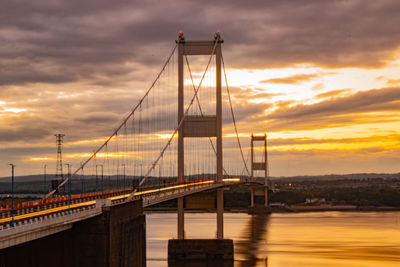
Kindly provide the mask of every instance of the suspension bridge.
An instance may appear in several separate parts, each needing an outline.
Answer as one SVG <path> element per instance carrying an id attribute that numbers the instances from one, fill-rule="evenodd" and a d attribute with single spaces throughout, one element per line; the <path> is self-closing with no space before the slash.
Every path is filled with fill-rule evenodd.
<path id="1" fill-rule="evenodd" d="M 188 41 L 181 32 L 159 73 L 148 89 L 134 92 L 142 92 L 142 96 L 135 99 L 135 104 L 132 108 L 93 153 L 80 153 L 77 158 L 88 157 L 75 170 L 56 184 L 42 200 L 23 204 L 15 208 L 4 208 L 0 215 L 0 262 L 13 267 L 11 259 L 19 247 L 52 238 L 59 238 L 63 233 L 90 232 L 90 240 L 95 233 L 85 227 L 91 222 L 97 222 L 90 226 L 101 232 L 106 231 L 109 244 L 101 248 L 109 257 L 102 261 L 88 256 L 86 261 L 76 259 L 72 260 L 76 266 L 93 264 L 111 266 L 138 266 L 130 256 L 120 254 L 125 252 L 139 257 L 143 256 L 143 239 L 144 225 L 142 208 L 177 198 L 177 239 L 170 242 L 170 257 L 189 257 L 192 244 L 186 243 L 184 222 L 185 197 L 205 191 L 215 191 L 215 203 L 217 230 L 215 244 L 227 248 L 219 256 L 226 259 L 233 258 L 233 243 L 224 239 L 223 228 L 223 189 L 227 187 L 246 184 L 251 188 L 251 205 L 254 209 L 254 195 L 263 195 L 265 199 L 264 213 L 268 212 L 268 183 L 267 136 L 251 136 L 251 147 L 245 157 L 238 130 L 222 52 L 223 41 L 218 30 L 211 41 Z M 126 245 L 113 245 L 113 231 L 118 231 L 118 239 L 141 240 L 135 248 L 127 247 L 124 240 L 116 242 Z M 71 194 L 71 183 L 78 179 L 82 180 L 81 192 Z M 94 188 L 85 188 L 83 180 L 90 178 L 96 181 Z M 105 181 L 112 178 L 117 182 L 116 188 L 110 188 Z M 261 171 L 265 179 L 261 181 L 254 178 L 257 171 Z M 196 240 L 196 247 L 210 246 L 209 240 L 202 245 Z M 262 140 L 263 146 L 257 150 L 253 144 Z M 137 227 L 136 232 L 126 225 L 128 221 Z M 33 261 L 43 266 L 43 262 L 32 255 Z M 122 257 L 122 263 L 114 264 L 118 257 Z M 68 242 L 75 244 L 76 239 L 69 237 Z M 123 227 L 119 230 L 112 230 L 116 227 Z"/>

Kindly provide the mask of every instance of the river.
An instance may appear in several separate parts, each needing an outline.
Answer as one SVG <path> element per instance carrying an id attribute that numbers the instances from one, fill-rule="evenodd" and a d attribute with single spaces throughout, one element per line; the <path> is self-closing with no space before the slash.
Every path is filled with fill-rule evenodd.
<path id="1" fill-rule="evenodd" d="M 269 216 L 258 216 L 239 213 L 224 213 L 224 224 L 225 238 L 234 239 L 235 259 L 235 267 L 243 266 L 266 266 L 270 267 L 283 266 L 322 266 L 326 267 L 335 266 L 400 266 L 400 212 L 316 212 L 312 213 L 275 213 Z M 168 267 L 167 256 L 167 247 L 168 239 L 176 237 L 176 213 L 147 213 L 146 217 L 147 245 L 147 267 Z M 216 215 L 212 213 L 185 213 L 185 233 L 187 238 L 216 238 Z"/>

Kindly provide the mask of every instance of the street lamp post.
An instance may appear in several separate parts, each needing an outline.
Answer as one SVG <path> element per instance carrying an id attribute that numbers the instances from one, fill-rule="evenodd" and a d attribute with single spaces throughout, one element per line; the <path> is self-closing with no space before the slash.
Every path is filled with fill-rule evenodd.
<path id="1" fill-rule="evenodd" d="M 140 181 L 141 181 L 143 177 L 143 173 L 142 162 L 140 165 L 140 172 L 139 187 L 139 192 L 140 190 Z"/>
<path id="2" fill-rule="evenodd" d="M 84 194 L 85 189 L 84 184 L 84 174 L 83 163 L 81 163 L 81 194 Z"/>
<path id="3" fill-rule="evenodd" d="M 103 185 L 101 185 L 103 197 L 104 197 L 104 178 L 103 165 L 99 165 L 101 166 L 101 184 Z"/>
<path id="4" fill-rule="evenodd" d="M 123 191 L 125 191 L 126 177 L 126 168 L 125 170 L 126 165 L 124 164 L 122 164 L 123 168 Z"/>
<path id="5" fill-rule="evenodd" d="M 102 194 L 104 197 L 104 176 L 103 169 L 103 165 L 96 165 L 96 175 L 97 173 L 97 167 L 100 166 L 101 168 L 101 188 Z"/>
<path id="6" fill-rule="evenodd" d="M 159 173 L 158 184 L 158 188 L 160 192 L 161 182 L 161 165 L 159 165 Z"/>
<path id="7" fill-rule="evenodd" d="M 45 197 L 47 192 L 46 183 L 46 174 L 47 166 L 45 163 L 44 168 L 44 175 L 43 179 L 44 179 L 43 183 L 43 187 L 44 197 Z"/>
<path id="8" fill-rule="evenodd" d="M 98 183 L 98 173 L 97 166 L 99 165 L 96 165 L 95 176 L 95 191 L 97 195 Z"/>
<path id="9" fill-rule="evenodd" d="M 70 212 L 71 198 L 71 164 L 68 163 L 64 165 L 67 165 L 68 169 L 68 214 L 70 214 L 71 210 Z"/>
<path id="10" fill-rule="evenodd" d="M 11 163 L 12 164 L 8 164 L 11 166 L 12 170 L 12 189 L 11 187 L 12 191 L 12 217 L 11 226 L 14 227 L 14 171 L 15 165 Z"/>

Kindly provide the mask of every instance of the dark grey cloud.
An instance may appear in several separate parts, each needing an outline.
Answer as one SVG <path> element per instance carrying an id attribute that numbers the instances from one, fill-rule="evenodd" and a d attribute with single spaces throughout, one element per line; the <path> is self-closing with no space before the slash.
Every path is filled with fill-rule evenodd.
<path id="1" fill-rule="evenodd" d="M 133 72 L 142 72 L 144 68 L 151 73 L 155 70 L 150 67 L 159 65 L 172 47 L 179 29 L 183 29 L 188 38 L 197 39 L 212 38 L 213 33 L 217 28 L 221 29 L 225 42 L 226 61 L 230 66 L 241 67 L 264 67 L 306 62 L 331 66 L 367 65 L 372 66 L 380 65 L 399 44 L 400 34 L 396 26 L 400 20 L 396 15 L 400 10 L 400 4 L 394 1 L 384 0 L 377 3 L 358 0 L 348 1 L 343 0 L 331 1 L 254 1 L 250 4 L 242 1 L 205 1 L 201 3 L 184 1 L 59 1 L 41 0 L 27 2 L 4 0 L 0 13 L 0 55 L 2 59 L 0 66 L 0 84 L 19 84 L 43 82 L 52 84 L 71 81 L 88 80 L 94 83 L 109 85 L 134 78 Z"/>
<path id="2" fill-rule="evenodd" d="M 357 115 L 364 112 L 400 111 L 400 88 L 386 88 L 359 92 L 348 96 L 327 100 L 311 105 L 297 105 L 293 107 L 281 107 L 267 116 L 268 125 L 275 130 L 292 129 L 305 129 L 326 127 L 336 125 L 343 125 L 350 122 L 360 122 L 363 118 L 366 123 L 374 120 L 389 121 L 394 119 L 386 116 L 380 117 L 377 115 L 370 119 L 366 119 Z"/>
<path id="3" fill-rule="evenodd" d="M 23 126 L 16 128 L 4 128 L 0 129 L 0 142 L 5 141 L 9 142 L 12 141 L 23 141 L 28 143 L 32 142 L 36 142 L 41 140 L 47 136 L 52 134 L 48 129 L 30 125 L 25 125 L 27 126 Z"/>
<path id="4" fill-rule="evenodd" d="M 250 123 L 257 120 L 261 117 L 263 116 L 264 111 L 268 109 L 269 108 L 273 107 L 273 103 L 256 103 L 240 102 L 236 102 L 233 104 L 235 119 L 239 122 L 244 121 L 242 122 Z M 225 107 L 225 112 L 223 112 L 223 118 L 224 124 L 232 124 L 232 117 L 228 106 L 226 104 Z"/>
<path id="5" fill-rule="evenodd" d="M 239 102 L 240 101 L 246 101 L 258 99 L 271 99 L 271 98 L 276 96 L 283 95 L 283 93 L 272 93 L 268 92 L 268 90 L 257 88 L 251 88 L 253 89 L 247 88 L 243 88 L 234 86 L 229 88 L 232 98 Z"/>
<path id="6" fill-rule="evenodd" d="M 400 88 L 387 88 L 385 89 L 378 89 L 359 92 L 350 96 L 332 100 L 333 101 L 325 101 L 312 105 L 298 105 L 283 112 L 281 111 L 277 111 L 269 115 L 269 118 L 274 119 L 291 119 L 293 118 L 298 119 L 302 117 L 311 115 L 316 116 L 325 116 L 343 114 L 355 112 L 362 112 L 398 110 L 400 107 L 398 103 L 396 103 L 400 98 Z"/>
<path id="7" fill-rule="evenodd" d="M 393 1 L 382 1 L 376 3 L 361 1 L 295 1 L 263 1 L 251 6 L 257 6 L 258 10 L 248 17 L 245 11 L 239 19 L 235 17 L 236 25 L 241 29 L 242 46 L 236 46 L 234 50 L 238 56 L 242 54 L 247 60 L 248 66 L 255 65 L 264 66 L 287 65 L 297 62 L 307 62 L 321 64 L 327 66 L 350 66 L 377 65 L 384 64 L 383 60 L 399 43 L 399 32 L 392 26 L 392 21 L 384 18 L 392 17 L 400 8 L 398 4 Z M 257 16 L 257 25 L 252 21 Z M 243 23 L 243 19 L 248 23 Z"/>
<path id="8" fill-rule="evenodd" d="M 146 14 L 151 6 L 123 1 L 112 3 L 105 1 L 89 1 L 92 3 L 73 1 L 67 4 L 53 1 L 38 1 L 34 3 L 20 3 L 13 1 L 6 1 L 2 6 L 0 24 L 1 40 L 5 45 L 0 48 L 0 55 L 3 60 L 0 84 L 22 84 L 32 82 L 42 82 L 51 83 L 82 80 L 87 80 L 95 82 L 103 82 L 99 77 L 113 78 L 114 83 L 135 70 L 135 67 L 123 65 L 127 62 L 139 63 L 138 68 L 160 63 L 163 57 L 172 46 L 167 44 L 162 33 L 153 32 L 157 28 L 155 22 L 150 21 Z M 149 43 L 153 43 L 151 49 L 147 49 Z"/>

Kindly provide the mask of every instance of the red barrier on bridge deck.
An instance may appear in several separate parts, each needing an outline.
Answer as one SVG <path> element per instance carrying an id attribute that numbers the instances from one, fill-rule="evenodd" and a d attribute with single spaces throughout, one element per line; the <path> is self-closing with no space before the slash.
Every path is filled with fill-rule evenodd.
<path id="1" fill-rule="evenodd" d="M 68 201 L 68 196 L 60 196 L 54 198 L 35 201 L 25 202 L 14 205 L 14 210 L 19 210 L 33 208 L 37 208 L 43 206 L 52 204 L 56 204 Z M 96 198 L 101 198 L 118 195 L 130 193 L 132 192 L 132 189 L 118 189 L 102 192 L 95 192 L 76 195 L 71 195 L 71 201 L 76 201 L 82 199 L 93 198 L 98 199 Z M 183 184 L 192 183 L 205 182 L 214 181 L 214 179 L 199 179 L 197 180 L 193 180 L 177 181 L 168 183 L 162 186 L 162 188 L 166 187 L 179 185 Z M 157 185 L 149 185 L 138 188 L 138 191 L 142 191 L 154 189 L 158 189 L 160 187 Z M 11 211 L 11 206 L 7 205 L 7 206 L 0 207 L 0 213 L 5 213 Z"/>

